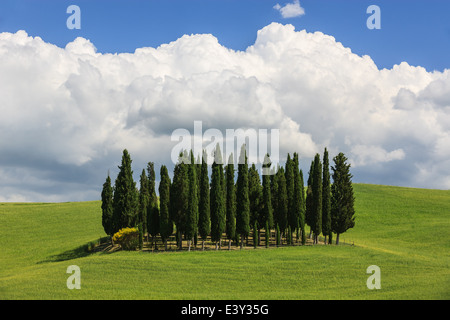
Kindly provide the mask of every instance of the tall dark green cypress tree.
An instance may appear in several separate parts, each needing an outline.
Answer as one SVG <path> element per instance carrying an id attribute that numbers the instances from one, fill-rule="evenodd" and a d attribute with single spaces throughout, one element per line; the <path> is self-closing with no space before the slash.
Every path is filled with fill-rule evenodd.
<path id="1" fill-rule="evenodd" d="M 199 224 L 198 229 L 200 236 L 202 240 L 202 250 L 204 250 L 204 243 L 209 235 L 211 230 L 210 209 L 210 186 L 209 181 L 207 159 L 207 155 L 204 150 L 202 158 L 200 183 L 199 190 L 200 188 L 199 211 Z"/>
<path id="2" fill-rule="evenodd" d="M 149 162 L 147 166 L 148 181 L 149 195 L 149 199 L 147 209 L 147 228 L 148 232 L 152 237 L 152 242 L 156 245 L 155 241 L 156 237 L 159 232 L 159 228 L 160 224 L 159 219 L 159 213 L 158 200 L 156 194 L 156 188 L 155 184 L 156 179 L 154 167 L 154 162 Z"/>
<path id="3" fill-rule="evenodd" d="M 273 170 L 271 177 L 270 175 L 271 187 L 271 194 L 272 198 L 271 199 L 272 203 L 273 215 L 273 226 L 269 226 L 274 228 L 279 224 L 278 219 L 278 209 L 279 205 L 278 196 L 278 176 L 279 166 L 277 166 L 277 168 Z"/>
<path id="4" fill-rule="evenodd" d="M 102 200 L 102 223 L 104 230 L 106 234 L 112 236 L 113 234 L 113 190 L 111 184 L 111 180 L 108 172 L 108 174 L 105 183 L 104 182 L 101 196 Z"/>
<path id="5" fill-rule="evenodd" d="M 289 152 L 288 154 L 286 164 L 286 170 L 285 174 L 286 180 L 286 187 L 287 193 L 288 209 L 287 218 L 288 224 L 291 228 L 289 229 L 292 231 L 297 229 L 298 221 L 298 217 L 296 208 L 295 197 L 295 192 L 294 169 L 294 162 L 291 158 Z"/>
<path id="6" fill-rule="evenodd" d="M 305 223 L 306 205 L 306 198 L 304 186 L 303 172 L 300 168 L 300 183 L 301 203 L 301 208 L 299 220 L 299 223 L 301 231 L 302 244 L 305 245 L 306 243 Z"/>
<path id="7" fill-rule="evenodd" d="M 248 190 L 248 166 L 245 145 L 242 145 L 240 154 L 239 159 L 238 167 L 237 190 L 236 215 L 236 232 L 241 236 L 240 244 L 242 250 L 244 238 L 248 236 L 250 231 L 249 219 L 250 213 L 250 204 Z"/>
<path id="8" fill-rule="evenodd" d="M 172 235 L 173 231 L 173 223 L 170 217 L 170 189 L 171 183 L 167 168 L 165 165 L 162 165 L 160 171 L 160 182 L 158 192 L 159 190 L 160 202 L 160 234 L 163 242 L 165 246 L 165 250 L 167 251 L 167 242 L 168 238 Z"/>
<path id="9" fill-rule="evenodd" d="M 231 240 L 235 239 L 236 231 L 236 195 L 235 184 L 234 177 L 235 179 L 234 166 L 233 153 L 231 153 L 229 157 L 228 162 L 226 168 L 226 231 L 227 239 L 229 240 L 228 245 L 229 251 L 231 248 Z"/>
<path id="10" fill-rule="evenodd" d="M 288 223 L 288 205 L 287 188 L 286 181 L 285 172 L 283 167 L 281 167 L 278 172 L 278 203 L 277 222 L 281 233 L 286 235 Z"/>
<path id="11" fill-rule="evenodd" d="M 332 237 L 331 234 L 331 187 L 329 167 L 329 158 L 327 148 L 325 148 L 323 158 L 323 168 L 322 191 L 322 232 L 325 238 L 325 245 L 327 242 L 327 235 L 330 242 Z"/>
<path id="12" fill-rule="evenodd" d="M 126 149 L 123 152 L 121 166 L 119 166 L 119 173 L 115 182 L 113 200 L 113 233 L 125 227 L 134 227 L 137 211 L 137 203 L 136 184 L 133 179 L 133 172 L 131 169 L 131 165 L 132 161 L 130 155 Z"/>
<path id="13" fill-rule="evenodd" d="M 259 226 L 261 224 L 262 196 L 262 188 L 260 180 L 259 174 L 254 163 L 253 163 L 249 170 L 249 190 L 250 212 L 250 224 L 253 228 L 255 226 L 255 222 L 258 222 Z"/>
<path id="14" fill-rule="evenodd" d="M 188 251 L 190 251 L 192 241 L 197 233 L 198 221 L 198 200 L 197 195 L 198 197 L 197 186 L 197 178 L 196 174 L 197 170 L 194 156 L 192 150 L 190 153 L 191 162 L 188 166 L 189 170 L 189 199 L 187 215 L 186 220 L 186 236 L 188 240 Z"/>
<path id="15" fill-rule="evenodd" d="M 331 218 L 332 232 L 336 233 L 336 244 L 339 244 L 339 235 L 349 229 L 354 227 L 355 223 L 354 195 L 353 190 L 350 171 L 350 164 L 347 164 L 347 159 L 343 153 L 339 153 L 336 157 L 333 158 L 334 163 L 334 167 L 332 167 L 333 175 L 332 173 L 333 182 L 331 189 Z"/>
<path id="16" fill-rule="evenodd" d="M 269 154 L 266 154 L 263 164 L 262 187 L 262 197 L 263 201 L 262 212 L 261 216 L 262 216 L 261 222 L 263 222 L 265 227 L 267 221 L 269 229 L 274 227 L 273 214 L 272 200 L 271 183 L 270 178 L 271 180 L 270 172 L 271 162 Z"/>
<path id="17" fill-rule="evenodd" d="M 223 165 L 221 149 L 218 143 L 214 152 L 214 161 L 212 165 L 211 185 L 210 196 L 211 230 L 211 240 L 216 243 L 216 249 L 217 249 L 222 237 L 222 235 L 225 230 L 225 224 L 226 220 L 225 211 L 225 198 L 223 178 Z"/>
<path id="18" fill-rule="evenodd" d="M 142 224 L 142 231 L 144 235 L 147 231 L 147 209 L 150 198 L 149 183 L 145 170 L 143 168 L 140 178 L 139 200 L 138 223 Z"/>
<path id="19" fill-rule="evenodd" d="M 188 210 L 189 198 L 189 188 L 188 165 L 185 158 L 186 158 L 184 154 L 180 153 L 178 161 L 174 168 L 174 174 L 173 181 L 170 193 L 171 201 L 171 212 L 172 218 L 175 223 L 176 227 L 178 246 L 181 251 L 182 248 L 182 236 L 185 232 L 186 218 L 186 214 Z"/>
<path id="20" fill-rule="evenodd" d="M 299 158 L 297 153 L 294 153 L 293 158 L 293 163 L 294 185 L 294 206 L 293 210 L 295 211 L 295 217 L 294 215 L 295 223 L 294 221 L 295 229 L 299 231 L 303 232 L 301 225 L 302 215 L 302 194 L 303 188 L 300 187 L 302 182 L 300 177 L 299 164 Z"/>
<path id="21" fill-rule="evenodd" d="M 311 163 L 310 169 L 308 175 L 306 194 L 305 205 L 305 222 L 309 227 L 310 225 L 310 233 L 309 238 L 311 238 L 314 226 L 314 222 L 313 203 L 314 203 L 313 199 L 312 186 L 313 182 L 314 162 L 314 158 Z"/>
<path id="22" fill-rule="evenodd" d="M 318 237 L 322 230 L 322 166 L 319 154 L 316 154 L 314 162 L 313 176 L 312 193 L 313 205 L 312 203 L 313 209 L 313 224 L 314 242 L 318 244 Z"/>

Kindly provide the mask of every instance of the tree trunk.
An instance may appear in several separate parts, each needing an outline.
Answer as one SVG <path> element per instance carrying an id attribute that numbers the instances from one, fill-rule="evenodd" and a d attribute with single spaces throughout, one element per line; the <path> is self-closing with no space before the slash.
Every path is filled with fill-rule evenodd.
<path id="1" fill-rule="evenodd" d="M 341 234 L 337 233 L 336 238 L 336 245 L 340 244 L 339 243 L 339 235 Z"/>
<path id="2" fill-rule="evenodd" d="M 202 240 L 202 251 L 204 251 L 204 244 L 205 240 Z"/>
<path id="3" fill-rule="evenodd" d="M 152 243 L 154 243 L 155 249 L 156 251 L 157 249 L 157 247 L 155 237 L 157 236 L 152 236 Z"/>
<path id="4" fill-rule="evenodd" d="M 188 243 L 188 252 L 190 252 L 191 245 L 191 241 L 189 238 Z"/>
<path id="5" fill-rule="evenodd" d="M 217 252 L 218 248 L 218 242 L 215 242 L 215 249 Z"/>
<path id="6" fill-rule="evenodd" d="M 326 246 L 327 242 L 327 235 L 325 235 L 324 238 L 324 243 Z"/>
<path id="7" fill-rule="evenodd" d="M 231 239 L 229 239 L 228 244 L 228 250 L 231 250 Z"/>
<path id="8" fill-rule="evenodd" d="M 167 251 L 168 250 L 167 245 L 167 239 L 164 239 L 165 251 Z"/>
<path id="9" fill-rule="evenodd" d="M 179 244 L 178 242 L 179 250 L 182 250 L 182 235 L 180 231 L 178 231 L 178 238 Z"/>
<path id="10" fill-rule="evenodd" d="M 243 240 L 244 242 L 243 238 L 243 234 L 241 234 L 240 248 L 242 251 L 243 247 Z"/>

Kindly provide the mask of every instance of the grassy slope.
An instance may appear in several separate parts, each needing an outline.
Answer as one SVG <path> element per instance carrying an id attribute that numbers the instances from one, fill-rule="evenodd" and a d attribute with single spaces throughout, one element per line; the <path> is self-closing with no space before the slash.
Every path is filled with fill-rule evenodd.
<path id="1" fill-rule="evenodd" d="M 45 204 L 0 204 L 0 299 L 293 299 L 450 299 L 450 236 L 450 191 L 429 190 L 355 184 L 357 220 L 355 228 L 342 235 L 341 240 L 354 241 L 355 246 L 312 246 L 235 251 L 203 252 L 177 252 L 153 254 L 144 252 L 118 252 L 111 254 L 82 254 L 77 248 L 104 235 L 101 223 L 100 202 Z M 373 263 L 381 268 L 382 290 L 368 290 L 366 268 Z M 66 268 L 73 264 L 81 268 L 81 290 L 68 290 Z"/>

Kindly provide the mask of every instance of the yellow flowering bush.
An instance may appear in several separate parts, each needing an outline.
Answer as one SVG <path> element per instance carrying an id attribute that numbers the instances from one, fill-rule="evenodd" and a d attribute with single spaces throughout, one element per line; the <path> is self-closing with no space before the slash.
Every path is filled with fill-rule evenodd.
<path id="1" fill-rule="evenodd" d="M 116 243 L 120 245 L 124 250 L 136 250 L 136 249 L 139 245 L 139 232 L 137 228 L 131 228 L 128 227 L 120 229 L 117 233 L 114 234 L 112 239 L 114 243 Z"/>

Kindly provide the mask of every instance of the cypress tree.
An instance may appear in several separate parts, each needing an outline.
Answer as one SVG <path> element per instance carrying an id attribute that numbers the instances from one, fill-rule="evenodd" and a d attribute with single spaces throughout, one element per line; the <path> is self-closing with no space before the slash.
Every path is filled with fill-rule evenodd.
<path id="1" fill-rule="evenodd" d="M 298 222 L 298 218 L 296 209 L 295 205 L 295 194 L 294 171 L 294 163 L 290 156 L 289 152 L 288 154 L 286 164 L 286 169 L 285 174 L 286 180 L 287 202 L 288 203 L 287 220 L 288 226 L 292 227 L 287 230 L 296 230 Z"/>
<path id="2" fill-rule="evenodd" d="M 202 157 L 200 184 L 199 189 L 200 189 L 199 210 L 199 224 L 198 229 L 200 236 L 202 240 L 202 250 L 204 250 L 204 243 L 209 235 L 211 230 L 210 209 L 210 189 L 208 171 L 207 159 L 207 155 L 204 150 Z"/>
<path id="3" fill-rule="evenodd" d="M 234 178 L 235 178 L 234 167 L 233 154 L 231 153 L 229 157 L 228 162 L 226 168 L 226 234 L 229 241 L 228 245 L 229 251 L 231 248 L 231 240 L 235 239 L 236 233 L 236 194 Z"/>
<path id="4" fill-rule="evenodd" d="M 278 169 L 274 169 L 274 171 L 270 177 L 271 185 L 271 198 L 272 206 L 273 212 L 272 210 L 273 221 L 273 225 L 269 226 L 271 228 L 275 228 L 278 223 L 278 203 L 279 205 L 278 196 L 278 175 L 279 167 L 276 168 Z"/>
<path id="5" fill-rule="evenodd" d="M 312 203 L 313 211 L 313 224 L 314 242 L 318 244 L 318 237 L 322 230 L 322 165 L 320 159 L 320 155 L 316 154 L 314 162 L 312 192 L 313 205 Z"/>
<path id="6" fill-rule="evenodd" d="M 152 237 L 152 243 L 155 243 L 155 247 L 156 245 L 155 240 L 157 235 L 159 232 L 159 228 L 160 224 L 159 219 L 159 213 L 158 200 L 156 194 L 156 190 L 155 183 L 156 179 L 154 167 L 154 162 L 149 162 L 147 166 L 149 198 L 147 209 L 147 228 L 148 232 Z"/>
<path id="7" fill-rule="evenodd" d="M 173 231 L 173 223 L 170 217 L 170 187 L 171 183 L 167 168 L 165 165 L 162 165 L 160 171 L 160 182 L 158 192 L 159 190 L 160 202 L 160 234 L 163 242 L 165 246 L 165 250 L 167 251 L 167 242 L 168 238 L 172 235 Z"/>
<path id="8" fill-rule="evenodd" d="M 301 227 L 301 220 L 303 220 L 302 215 L 302 202 L 303 198 L 302 195 L 303 189 L 301 186 L 302 181 L 301 180 L 299 168 L 299 158 L 297 153 L 294 153 L 293 160 L 294 185 L 294 200 L 293 198 L 294 203 L 295 217 L 294 216 L 295 222 L 294 226 L 297 231 L 297 242 L 298 240 L 298 235 L 299 231 L 303 233 L 304 230 Z"/>
<path id="9" fill-rule="evenodd" d="M 225 230 L 225 222 L 226 218 L 225 213 L 225 207 L 223 175 L 223 167 L 222 156 L 219 144 L 217 144 L 214 153 L 214 161 L 212 165 L 211 185 L 210 196 L 211 230 L 211 240 L 216 243 L 216 251 L 222 237 L 222 234 Z"/>
<path id="10" fill-rule="evenodd" d="M 311 238 L 312 233 L 314 224 L 313 205 L 314 201 L 313 200 L 312 186 L 313 178 L 314 164 L 314 160 L 313 158 L 310 168 L 307 183 L 306 195 L 305 204 L 305 222 L 309 227 L 310 225 L 310 233 L 309 238 Z"/>
<path id="11" fill-rule="evenodd" d="M 272 195 L 271 188 L 271 184 L 269 172 L 271 165 L 271 161 L 268 153 L 267 155 L 266 153 L 263 165 L 262 188 L 262 201 L 263 203 L 261 217 L 261 221 L 264 225 L 268 222 L 269 229 L 273 227 L 274 224 L 273 219 Z"/>
<path id="12" fill-rule="evenodd" d="M 244 238 L 248 236 L 250 227 L 249 226 L 250 204 L 248 190 L 248 168 L 246 152 L 245 145 L 242 145 L 239 160 L 238 167 L 237 190 L 236 213 L 236 231 L 240 236 L 240 245 L 242 250 Z"/>
<path id="13" fill-rule="evenodd" d="M 305 245 L 306 243 L 305 223 L 306 203 L 306 197 L 305 193 L 304 184 L 303 173 L 301 169 L 300 170 L 300 183 L 301 203 L 301 208 L 300 212 L 299 223 L 301 231 L 302 245 Z"/>
<path id="14" fill-rule="evenodd" d="M 254 163 L 253 163 L 249 170 L 249 190 L 250 212 L 250 225 L 254 226 L 256 221 L 257 223 L 263 225 L 261 223 L 262 217 L 261 219 L 262 199 L 262 188 L 260 180 L 259 174 Z"/>
<path id="15" fill-rule="evenodd" d="M 115 182 L 113 200 L 113 233 L 125 227 L 133 227 L 137 211 L 137 207 L 136 184 L 133 179 L 133 172 L 131 169 L 132 160 L 126 148 L 123 152 L 121 165 L 119 167 L 119 173 Z"/>
<path id="16" fill-rule="evenodd" d="M 149 182 L 146 174 L 145 169 L 143 169 L 140 178 L 139 201 L 138 223 L 142 224 L 142 231 L 144 235 L 147 231 L 147 209 L 150 199 Z"/>
<path id="17" fill-rule="evenodd" d="M 336 233 L 336 244 L 339 244 L 339 235 L 349 229 L 354 227 L 355 221 L 354 197 L 350 171 L 350 164 L 347 164 L 347 159 L 343 153 L 339 153 L 333 160 L 335 164 L 332 168 L 333 174 L 332 173 L 333 182 L 331 189 L 331 227 L 332 232 Z"/>
<path id="18" fill-rule="evenodd" d="M 179 249 L 182 250 L 182 236 L 185 232 L 186 218 L 186 214 L 188 210 L 189 198 L 189 187 L 188 170 L 186 158 L 182 151 L 179 156 L 178 162 L 174 168 L 174 174 L 172 186 L 170 193 L 171 201 L 171 212 L 172 218 L 175 223 L 176 227 L 176 235 Z"/>
<path id="19" fill-rule="evenodd" d="M 323 158 L 323 168 L 322 191 L 322 232 L 325 238 L 325 245 L 327 242 L 327 235 L 330 242 L 331 238 L 331 188 L 329 166 L 329 158 L 327 148 L 325 148 Z"/>
<path id="20" fill-rule="evenodd" d="M 286 183 L 285 172 L 283 167 L 281 167 L 278 172 L 278 203 L 277 222 L 279 226 L 281 234 L 286 234 L 286 230 L 288 225 L 287 217 L 288 213 L 288 207 L 287 188 Z"/>
<path id="21" fill-rule="evenodd" d="M 191 246 L 191 242 L 194 237 L 197 233 L 198 219 L 198 201 L 197 194 L 198 196 L 197 187 L 197 178 L 196 174 L 197 170 L 192 150 L 190 153 L 191 162 L 188 166 L 189 172 L 189 199 L 187 215 L 186 220 L 186 236 L 188 240 L 188 251 L 190 251 Z"/>
<path id="22" fill-rule="evenodd" d="M 102 189 L 101 197 L 102 199 L 102 223 L 104 230 L 106 234 L 112 236 L 113 234 L 113 219 L 112 221 L 113 213 L 113 190 L 111 184 L 111 180 L 109 174 L 108 175 Z"/>

